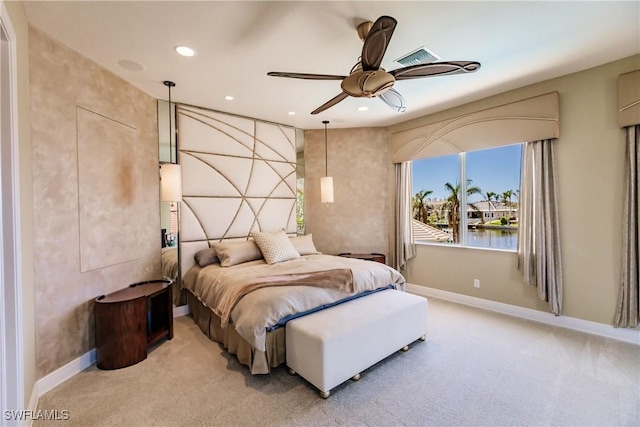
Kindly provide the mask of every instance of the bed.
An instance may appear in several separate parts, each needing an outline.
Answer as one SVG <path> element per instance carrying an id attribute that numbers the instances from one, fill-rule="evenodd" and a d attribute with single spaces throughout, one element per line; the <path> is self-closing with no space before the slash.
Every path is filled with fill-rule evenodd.
<path id="1" fill-rule="evenodd" d="M 311 235 L 297 236 L 297 151 L 301 133 L 291 127 L 185 105 L 177 104 L 176 109 L 182 184 L 179 249 L 181 284 L 185 289 L 190 312 L 195 322 L 208 337 L 220 343 L 254 374 L 264 374 L 285 361 L 285 336 L 282 324 L 291 317 L 388 287 L 404 289 L 404 278 L 396 271 L 380 263 L 319 254 L 315 249 Z M 245 285 L 259 288 L 224 307 L 218 307 L 223 298 L 218 292 L 224 278 L 237 280 L 245 276 Z M 295 253 L 276 246 L 275 263 L 271 251 L 264 246 L 256 247 L 264 236 L 255 233 L 278 234 L 281 244 L 286 238 L 295 249 Z M 277 286 L 260 287 L 260 278 L 273 282 L 280 280 Z M 266 304 L 267 300 L 285 302 L 284 308 Z M 287 304 L 301 299 L 306 303 L 294 309 Z M 330 283 L 337 277 L 341 284 Z M 278 257 L 288 253 L 292 258 Z M 307 281 L 302 285 L 295 280 Z"/>
<path id="2" fill-rule="evenodd" d="M 256 245 L 251 239 L 244 242 L 216 243 L 210 250 L 210 257 L 214 252 L 224 258 L 215 262 L 194 264 L 183 277 L 183 285 L 186 290 L 189 307 L 195 322 L 210 339 L 220 343 L 231 353 L 236 355 L 241 363 L 248 366 L 252 374 L 266 374 L 273 368 L 285 362 L 284 324 L 289 320 L 357 298 L 365 298 L 370 294 L 390 288 L 404 290 L 405 281 L 402 275 L 391 267 L 376 262 L 321 254 L 316 251 L 295 251 L 299 255 L 284 261 L 269 263 L 270 259 L 255 249 Z M 231 251 L 253 251 L 253 256 L 240 257 L 225 263 L 224 251 L 232 247 Z M 284 237 L 292 242 L 306 239 L 306 246 L 311 242 L 311 235 L 292 239 Z"/>

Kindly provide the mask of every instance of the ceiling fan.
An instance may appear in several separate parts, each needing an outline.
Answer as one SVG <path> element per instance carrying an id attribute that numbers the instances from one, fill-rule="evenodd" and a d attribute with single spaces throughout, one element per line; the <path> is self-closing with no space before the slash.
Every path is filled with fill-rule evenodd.
<path id="1" fill-rule="evenodd" d="M 358 32 L 364 43 L 361 56 L 350 72 L 349 76 L 284 72 L 268 72 L 269 76 L 316 80 L 341 80 L 341 93 L 314 110 L 310 114 L 317 114 L 335 105 L 349 96 L 356 97 L 378 97 L 398 113 L 406 111 L 405 101 L 401 94 L 393 88 L 394 82 L 401 80 L 475 72 L 480 68 L 481 63 L 473 61 L 460 61 L 438 62 L 412 65 L 386 72 L 381 66 L 382 60 L 396 26 L 397 22 L 393 17 L 381 16 L 375 23 L 367 22 L 358 25 Z"/>

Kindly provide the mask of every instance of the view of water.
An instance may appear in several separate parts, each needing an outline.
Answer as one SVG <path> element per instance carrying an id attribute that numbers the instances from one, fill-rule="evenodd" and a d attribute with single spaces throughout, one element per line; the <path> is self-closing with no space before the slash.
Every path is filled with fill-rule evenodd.
<path id="1" fill-rule="evenodd" d="M 467 245 L 471 247 L 478 247 L 500 249 L 513 250 L 517 250 L 517 229 L 501 230 L 503 229 L 493 229 L 479 228 L 477 229 L 468 229 L 468 234 Z M 441 244 L 452 244 L 448 242 L 444 242 Z M 452 233 L 447 229 L 442 229 L 445 231 Z M 420 240 L 415 241 L 420 242 Z"/>
<path id="2" fill-rule="evenodd" d="M 501 230 L 480 228 L 478 229 L 469 229 L 467 239 L 468 246 L 515 250 L 517 249 L 517 230 Z"/>

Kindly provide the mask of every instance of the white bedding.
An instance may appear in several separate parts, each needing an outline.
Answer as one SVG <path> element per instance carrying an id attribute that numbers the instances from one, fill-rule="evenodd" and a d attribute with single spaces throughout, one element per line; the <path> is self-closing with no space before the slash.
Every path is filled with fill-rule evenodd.
<path id="1" fill-rule="evenodd" d="M 348 268 L 352 271 L 355 294 L 386 287 L 393 284 L 396 289 L 405 290 L 405 278 L 393 268 L 377 262 L 326 255 L 307 255 L 297 259 L 270 265 L 266 264 L 264 260 L 253 261 L 229 267 L 221 267 L 218 263 L 202 268 L 196 265 L 188 271 L 183 280 L 183 286 L 190 291 L 205 305 L 212 308 L 216 306 L 229 282 L 228 278 L 247 277 L 262 277 L 283 274 L 316 272 L 316 271 Z M 352 296 L 332 289 L 303 286 L 274 286 L 253 291 L 240 299 L 231 313 L 231 322 L 236 331 L 256 349 L 265 352 L 265 339 L 267 328 L 275 325 L 284 317 L 316 308 Z"/>

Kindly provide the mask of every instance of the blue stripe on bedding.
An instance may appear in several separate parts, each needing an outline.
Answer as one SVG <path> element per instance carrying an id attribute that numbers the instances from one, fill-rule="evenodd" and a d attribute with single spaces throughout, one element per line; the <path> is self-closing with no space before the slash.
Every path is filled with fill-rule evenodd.
<path id="1" fill-rule="evenodd" d="M 396 289 L 395 285 L 391 284 L 387 286 L 373 290 L 368 290 L 361 293 L 350 296 L 332 303 L 326 304 L 313 308 L 309 310 L 289 315 L 282 318 L 274 325 L 266 328 L 267 332 L 270 332 L 280 327 L 284 326 L 287 322 L 296 318 L 300 317 L 346 302 L 375 293 L 381 291 L 389 289 Z"/>

